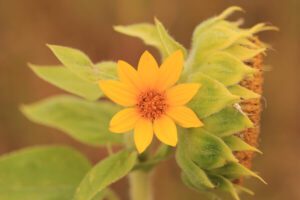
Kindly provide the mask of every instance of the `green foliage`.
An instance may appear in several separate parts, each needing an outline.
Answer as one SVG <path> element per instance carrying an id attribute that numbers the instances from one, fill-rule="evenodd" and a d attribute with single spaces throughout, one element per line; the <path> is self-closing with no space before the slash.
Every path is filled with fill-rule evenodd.
<path id="1" fill-rule="evenodd" d="M 201 65 L 199 65 L 197 70 L 205 74 L 227 86 L 233 85 L 238 83 L 246 77 L 256 72 L 256 70 L 246 65 L 241 61 L 236 58 L 232 55 L 228 53 L 224 52 L 216 52 L 218 53 L 213 53 L 206 57 Z"/>
<path id="2" fill-rule="evenodd" d="M 131 152 L 124 150 L 109 157 L 101 161 L 92 169 L 90 171 L 85 177 L 80 184 L 75 194 L 74 200 L 92 200 L 108 186 L 118 180 L 127 175 L 131 171 L 135 164 L 137 159 L 137 152 Z"/>
<path id="3" fill-rule="evenodd" d="M 31 69 L 35 72 L 35 74 L 44 80 L 64 90 L 76 95 L 80 96 L 89 100 L 95 100 L 102 96 L 102 93 L 99 88 L 98 85 L 88 81 L 82 79 L 67 69 L 62 66 L 42 66 L 30 65 Z"/>
<path id="4" fill-rule="evenodd" d="M 177 148 L 176 155 L 176 159 L 177 163 L 182 170 L 182 177 L 185 182 L 187 185 L 192 187 L 204 189 L 207 188 L 212 188 L 215 186 L 214 185 L 210 180 L 204 170 L 199 167 L 191 158 L 188 151 L 185 149 L 186 145 L 182 145 L 183 141 L 181 139 L 180 141 Z"/>
<path id="5" fill-rule="evenodd" d="M 233 45 L 226 49 L 226 52 L 232 55 L 233 55 L 238 59 L 244 61 L 246 61 L 252 58 L 257 55 L 265 52 L 266 51 L 266 47 L 260 47 L 256 45 L 254 45 L 248 40 L 240 40 L 242 41 L 238 41 Z"/>
<path id="6" fill-rule="evenodd" d="M 179 49 L 183 52 L 184 56 L 186 56 L 186 49 L 179 43 L 172 38 L 167 31 L 161 22 L 156 18 L 155 19 L 155 23 L 157 31 L 158 34 L 163 47 L 166 54 L 164 57 L 166 57 L 172 53 Z"/>
<path id="7" fill-rule="evenodd" d="M 211 176 L 210 177 L 212 181 L 213 181 L 217 188 L 225 192 L 227 192 L 236 200 L 240 200 L 239 196 L 238 195 L 237 190 L 235 188 L 233 183 L 227 179 L 221 176 L 217 176 L 213 175 Z"/>
<path id="8" fill-rule="evenodd" d="M 254 151 L 262 154 L 262 152 L 256 148 L 248 144 L 238 137 L 231 135 L 233 136 L 224 137 L 223 139 L 224 141 L 232 151 Z"/>
<path id="9" fill-rule="evenodd" d="M 165 58 L 172 53 L 180 48 L 183 52 L 185 56 L 186 54 L 186 49 L 179 43 L 171 37 L 161 22 L 157 19 L 155 19 L 155 25 L 151 24 L 144 23 L 131 25 L 127 26 L 115 26 L 114 29 L 119 32 L 130 36 L 139 38 L 143 40 L 145 44 L 156 47 L 160 52 L 162 56 L 162 58 Z"/>
<path id="10" fill-rule="evenodd" d="M 239 97 L 231 94 L 225 86 L 219 82 L 207 76 L 202 73 L 197 73 L 195 74 L 190 76 L 189 78 L 189 82 L 200 83 L 201 87 L 199 91 L 189 104 L 190 107 L 197 113 L 200 118 L 204 118 L 212 114 L 216 113 L 220 111 L 224 108 L 229 105 L 231 105 L 239 101 Z"/>
<path id="11" fill-rule="evenodd" d="M 205 21 L 197 26 L 193 34 L 191 49 L 188 55 L 186 49 L 171 36 L 163 25 L 157 18 L 153 24 L 143 23 L 126 26 L 114 26 L 115 30 L 124 34 L 142 39 L 145 43 L 158 49 L 164 59 L 176 50 L 181 49 L 186 57 L 184 73 L 180 80 L 184 82 L 200 83 L 201 87 L 199 91 L 189 104 L 203 122 L 204 126 L 200 128 L 181 130 L 179 136 L 179 142 L 176 152 L 176 160 L 182 171 L 182 180 L 188 186 L 199 191 L 214 191 L 219 190 L 229 193 L 235 200 L 239 200 L 238 192 L 242 191 L 252 194 L 248 189 L 233 184 L 232 180 L 250 176 L 255 177 L 264 182 L 258 175 L 240 164 L 233 154 L 234 151 L 259 151 L 234 135 L 254 126 L 247 115 L 243 113 L 239 104 L 242 100 L 261 98 L 258 94 L 238 84 L 258 71 L 245 64 L 255 56 L 264 53 L 267 48 L 265 44 L 254 42 L 254 34 L 262 31 L 277 29 L 262 23 L 247 29 L 240 28 L 241 22 L 231 22 L 225 19 L 232 13 L 243 10 L 238 7 L 230 7 L 219 15 Z M 173 152 L 170 147 L 163 145 L 152 155 L 146 153 L 137 157 L 137 153 L 126 150 L 121 151 L 106 158 L 94 166 L 83 179 L 73 197 L 74 191 L 85 173 L 91 168 L 90 164 L 79 154 L 73 150 L 61 147 L 44 147 L 25 150 L 0 158 L 0 199 L 6 200 L 59 200 L 75 198 L 73 200 L 119 200 L 117 195 L 107 187 L 111 184 L 127 175 L 131 170 L 150 170 L 161 161 L 169 157 Z M 42 79 L 66 91 L 84 98 L 82 99 L 69 96 L 56 96 L 30 105 L 22 106 L 23 113 L 34 122 L 62 130 L 72 137 L 84 143 L 95 146 L 107 144 L 117 144 L 122 142 L 123 137 L 108 131 L 109 121 L 119 108 L 106 101 L 92 102 L 103 96 L 97 84 L 99 80 L 108 79 L 117 79 L 117 68 L 115 62 L 102 62 L 95 65 L 88 56 L 79 50 L 56 45 L 47 45 L 62 64 L 58 66 L 43 66 L 30 65 L 31 69 Z"/>
<path id="12" fill-rule="evenodd" d="M 89 58 L 89 57 L 79 50 L 72 48 L 55 45 L 48 45 L 48 46 L 65 67 L 78 76 L 87 81 L 93 82 L 96 83 L 104 77 L 107 77 L 107 73 L 108 71 L 113 72 L 112 74 L 113 78 L 115 74 L 111 68 L 115 68 L 116 64 L 112 62 L 106 62 L 95 65 L 92 62 Z M 102 71 L 102 68 L 104 68 L 104 71 Z"/>
<path id="13" fill-rule="evenodd" d="M 59 146 L 43 146 L 39 147 L 28 148 L 5 155 L 0 157 L 0 200 L 64 200 L 71 199 L 77 187 L 81 180 L 91 167 L 91 165 L 85 157 L 75 150 L 70 148 Z"/>
<path id="14" fill-rule="evenodd" d="M 136 24 L 125 26 L 120 26 L 122 25 L 116 26 L 115 25 L 114 30 L 118 32 L 129 36 L 136 37 L 142 40 L 146 44 L 155 47 L 160 51 L 163 56 L 166 56 L 167 54 L 164 49 L 159 36 L 156 29 L 155 25 L 147 23 L 139 23 L 141 24 Z"/>
<path id="15" fill-rule="evenodd" d="M 260 95 L 246 88 L 239 85 L 235 85 L 228 87 L 228 90 L 233 94 L 241 97 L 241 98 L 245 100 L 252 99 L 260 98 Z"/>
<path id="16" fill-rule="evenodd" d="M 253 123 L 251 122 L 247 116 L 237 109 L 233 107 L 227 107 L 223 109 L 223 110 L 204 119 L 203 118 L 204 124 L 204 129 L 218 136 L 222 137 L 234 134 L 244 130 L 248 128 L 253 127 Z"/>
<path id="17" fill-rule="evenodd" d="M 254 177 L 266 184 L 266 182 L 259 176 L 255 173 L 251 171 L 251 170 L 240 164 L 235 162 L 232 162 L 220 168 L 213 170 L 213 173 L 222 175 L 223 176 L 231 180 L 237 179 L 241 177 Z"/>
<path id="18" fill-rule="evenodd" d="M 194 163 L 203 169 L 213 169 L 218 168 L 224 166 L 226 162 L 232 161 L 235 162 L 237 161 L 229 147 L 223 142 L 223 140 L 203 130 L 198 128 L 199 129 L 194 129 L 189 132 L 187 136 L 182 136 L 180 145 L 182 150 L 186 152 L 186 153 Z"/>
<path id="19" fill-rule="evenodd" d="M 30 105 L 22 106 L 22 111 L 31 121 L 61 130 L 77 140 L 90 145 L 102 145 L 108 142 L 117 143 L 122 141 L 122 136 L 110 133 L 107 128 L 110 120 L 114 113 L 116 113 L 119 107 L 107 102 L 90 102 L 77 98 L 63 95 L 50 98 Z"/>

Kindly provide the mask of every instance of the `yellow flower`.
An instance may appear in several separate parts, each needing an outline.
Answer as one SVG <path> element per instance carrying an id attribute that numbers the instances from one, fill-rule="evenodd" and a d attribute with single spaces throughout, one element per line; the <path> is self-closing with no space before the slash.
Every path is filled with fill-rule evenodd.
<path id="1" fill-rule="evenodd" d="M 127 107 L 116 114 L 112 119 L 110 123 L 110 131 L 117 133 L 126 133 L 134 128 L 134 139 L 136 147 L 139 153 L 143 152 L 151 143 L 154 133 L 161 142 L 175 147 L 177 143 L 177 130 L 175 122 L 179 125 L 186 128 L 202 126 L 202 123 L 191 109 L 185 106 L 198 91 L 200 84 L 193 83 L 189 83 L 174 85 L 180 77 L 183 67 L 183 55 L 181 51 L 177 51 L 167 58 L 160 67 L 154 58 L 149 52 L 145 51 L 142 55 L 139 61 L 137 71 L 129 64 L 123 61 L 118 61 L 118 76 L 120 80 L 103 80 L 99 81 L 99 85 L 105 95 L 116 103 L 122 106 Z"/>

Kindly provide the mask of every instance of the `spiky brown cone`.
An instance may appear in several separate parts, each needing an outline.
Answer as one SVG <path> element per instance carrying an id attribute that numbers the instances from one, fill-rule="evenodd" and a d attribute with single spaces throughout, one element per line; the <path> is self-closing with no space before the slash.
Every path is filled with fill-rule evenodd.
<path id="1" fill-rule="evenodd" d="M 262 98 L 255 99 L 245 100 L 241 103 L 241 107 L 244 113 L 246 113 L 254 124 L 254 127 L 246 130 L 238 134 L 237 135 L 250 145 L 257 147 L 258 145 L 258 140 L 260 132 L 260 123 L 262 107 Z M 245 87 L 259 94 L 262 94 L 263 88 L 262 89 L 263 83 L 263 55 L 259 54 L 250 61 L 246 63 L 259 71 L 252 77 L 241 82 L 240 85 Z M 253 157 L 254 159 L 255 152 L 249 151 L 243 151 L 241 152 L 236 152 L 235 155 L 238 159 L 240 163 L 249 168 L 251 168 Z M 253 39 L 253 42 L 259 43 L 259 39 Z M 235 182 L 240 182 L 243 180 L 238 180 Z"/>

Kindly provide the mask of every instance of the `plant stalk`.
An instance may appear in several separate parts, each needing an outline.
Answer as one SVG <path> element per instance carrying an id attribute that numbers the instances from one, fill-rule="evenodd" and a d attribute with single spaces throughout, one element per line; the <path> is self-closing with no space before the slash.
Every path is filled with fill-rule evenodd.
<path id="1" fill-rule="evenodd" d="M 152 188 L 151 179 L 151 173 L 140 170 L 136 170 L 138 171 L 134 171 L 129 174 L 130 192 L 130 199 L 133 200 L 153 200 Z"/>

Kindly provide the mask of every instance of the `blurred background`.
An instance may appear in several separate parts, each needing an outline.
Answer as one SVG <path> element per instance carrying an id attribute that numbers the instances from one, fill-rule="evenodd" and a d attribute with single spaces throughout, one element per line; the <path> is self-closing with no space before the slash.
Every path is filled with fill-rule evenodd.
<path id="1" fill-rule="evenodd" d="M 230 5 L 240 5 L 246 10 L 246 14 L 238 14 L 245 18 L 247 27 L 262 21 L 269 22 L 279 27 L 281 31 L 261 33 L 261 38 L 272 45 L 275 51 L 270 51 L 265 62 L 271 70 L 265 74 L 265 94 L 266 104 L 262 118 L 262 131 L 260 145 L 265 155 L 256 157 L 253 167 L 270 183 L 266 186 L 255 181 L 248 183 L 256 193 L 255 197 L 244 196 L 244 199 L 267 200 L 300 200 L 299 182 L 300 178 L 300 122 L 300 109 L 299 105 L 300 97 L 300 0 L 209 0 L 88 0 L 51 0 L 46 1 L 34 0 L 0 0 L 0 148 L 1 154 L 25 147 L 40 144 L 68 144 L 74 146 L 84 152 L 95 162 L 104 156 L 105 152 L 99 149 L 87 147 L 75 141 L 58 131 L 31 123 L 18 110 L 19 105 L 39 100 L 49 96 L 64 92 L 37 78 L 26 65 L 29 62 L 37 64 L 54 64 L 59 63 L 45 45 L 47 43 L 69 46 L 83 50 L 95 61 L 124 59 L 133 64 L 137 63 L 138 57 L 146 48 L 158 55 L 154 49 L 144 46 L 141 41 L 116 33 L 112 30 L 112 25 L 142 22 L 152 22 L 154 16 L 158 17 L 165 25 L 176 39 L 189 48 L 191 35 L 195 26 L 203 20 L 219 13 Z M 179 170 L 176 166 L 174 161 L 170 160 L 161 164 L 157 169 L 154 180 L 155 194 L 155 200 L 192 200 L 201 199 L 199 194 L 184 187 L 180 181 Z M 123 200 L 127 200 L 127 182 L 124 180 L 114 185 Z"/>

